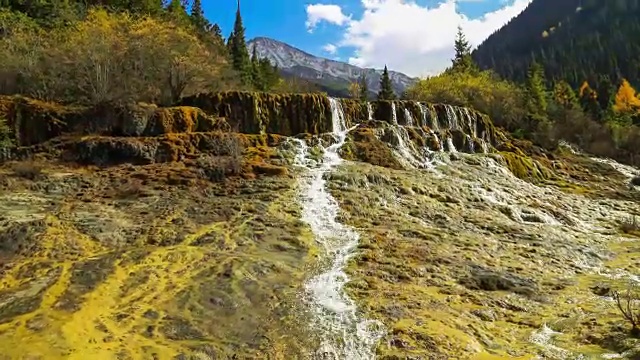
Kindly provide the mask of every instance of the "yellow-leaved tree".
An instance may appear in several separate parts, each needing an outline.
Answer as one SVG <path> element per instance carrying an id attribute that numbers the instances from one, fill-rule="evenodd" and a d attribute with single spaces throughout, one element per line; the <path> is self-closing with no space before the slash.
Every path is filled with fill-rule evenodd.
<path id="1" fill-rule="evenodd" d="M 616 114 L 627 115 L 634 115 L 640 113 L 640 100 L 636 95 L 636 91 L 626 79 L 623 79 L 621 84 L 615 97 L 615 102 L 613 106 L 613 109 Z"/>
<path id="2" fill-rule="evenodd" d="M 503 126 L 512 131 L 517 130 L 522 122 L 526 115 L 523 90 L 511 83 L 500 79 L 493 73 L 489 71 L 477 72 L 479 73 L 450 72 L 420 80 L 406 91 L 404 96 L 408 99 L 437 103 L 444 103 L 454 105 L 471 107 L 489 115 L 497 126 Z"/>
<path id="3" fill-rule="evenodd" d="M 204 43 L 189 29 L 155 18 L 135 18 L 124 13 L 109 13 L 104 10 L 91 10 L 85 19 L 70 26 L 42 34 L 37 29 L 17 32 L 3 39 L 0 45 L 0 58 L 7 57 L 12 64 L 11 73 L 21 85 L 17 92 L 42 99 L 91 104 L 107 101 L 143 101 L 170 104 L 176 102 L 180 97 L 204 91 L 212 91 L 229 85 L 231 70 L 222 49 Z"/>
<path id="4" fill-rule="evenodd" d="M 360 84 L 357 82 L 351 82 L 348 87 L 349 95 L 352 99 L 360 99 L 362 90 Z"/>

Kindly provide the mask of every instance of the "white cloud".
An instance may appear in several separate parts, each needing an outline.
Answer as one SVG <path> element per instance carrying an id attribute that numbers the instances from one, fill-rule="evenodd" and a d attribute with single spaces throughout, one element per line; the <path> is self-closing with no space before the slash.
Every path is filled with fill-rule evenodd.
<path id="1" fill-rule="evenodd" d="M 337 25 L 343 25 L 349 22 L 351 18 L 350 16 L 346 16 L 342 11 L 341 7 L 337 5 L 317 4 L 311 4 L 306 7 L 307 18 L 306 25 L 309 32 L 312 32 L 313 30 L 319 22 L 324 21 Z"/>
<path id="2" fill-rule="evenodd" d="M 323 46 L 323 50 L 332 55 L 336 53 L 337 51 L 337 46 L 333 44 L 330 43 Z"/>
<path id="3" fill-rule="evenodd" d="M 381 68 L 386 64 L 391 69 L 403 72 L 412 76 L 424 76 L 439 73 L 449 65 L 454 53 L 453 46 L 458 24 L 462 27 L 471 45 L 476 46 L 519 13 L 529 4 L 532 0 L 510 0 L 502 8 L 486 14 L 479 18 L 471 19 L 457 10 L 455 2 L 471 0 L 446 0 L 434 7 L 421 6 L 410 0 L 360 0 L 365 11 L 359 19 L 345 18 L 340 7 L 336 5 L 323 5 L 334 7 L 332 21 L 318 16 L 318 12 L 311 14 L 308 9 L 317 9 L 321 4 L 307 6 L 308 22 L 314 25 L 322 21 L 345 26 L 343 36 L 337 44 L 340 47 L 354 47 L 354 55 L 348 62 L 359 66 Z M 342 17 L 334 17 L 340 13 Z"/>

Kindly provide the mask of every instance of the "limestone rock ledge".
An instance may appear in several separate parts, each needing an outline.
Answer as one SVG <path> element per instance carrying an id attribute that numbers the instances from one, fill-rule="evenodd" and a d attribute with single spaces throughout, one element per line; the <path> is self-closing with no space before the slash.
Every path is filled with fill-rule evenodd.
<path id="1" fill-rule="evenodd" d="M 228 150 L 220 149 L 222 134 L 238 133 L 243 156 L 257 147 L 269 147 L 282 141 L 281 136 L 305 136 L 329 133 L 333 128 L 330 98 L 321 94 L 277 94 L 231 91 L 201 94 L 183 99 L 180 105 L 173 107 L 159 107 L 153 104 L 139 103 L 124 104 L 106 103 L 91 107 L 72 106 L 41 101 L 19 96 L 0 96 L 0 117 L 7 121 L 17 148 L 0 153 L 0 161 L 26 159 L 37 153 L 47 153 L 66 160 L 99 165 L 115 165 L 124 163 L 143 164 L 180 161 L 186 157 L 195 157 L 200 153 L 227 156 Z M 495 126 L 487 116 L 470 109 L 440 104 L 430 104 L 404 100 L 363 102 L 350 99 L 338 99 L 348 127 L 360 124 L 349 136 L 345 157 L 395 169 L 399 166 L 389 147 L 412 143 L 415 148 L 436 151 L 447 150 L 447 143 L 452 144 L 458 151 L 467 152 L 499 151 L 511 154 L 505 161 L 517 173 L 523 176 L 544 177 L 528 160 L 521 160 L 526 153 Z"/>
<path id="2" fill-rule="evenodd" d="M 120 104 L 106 103 L 91 107 L 66 106 L 59 104 L 40 101 L 19 96 L 0 96 L 0 116 L 6 119 L 14 130 L 17 146 L 28 146 L 41 143 L 64 134 L 86 134 L 108 136 L 157 136 L 168 133 L 201 132 L 221 130 L 250 134 L 276 134 L 290 136 L 303 133 L 318 134 L 330 132 L 332 128 L 332 116 L 329 98 L 321 94 L 276 94 L 232 91 L 226 92 L 201 94 L 183 99 L 180 106 L 164 108 L 151 104 Z M 349 99 L 340 99 L 348 127 L 372 119 L 403 125 L 426 126 L 434 130 L 443 129 L 459 130 L 467 134 L 489 140 L 497 138 L 496 130 L 488 117 L 473 110 L 440 104 L 428 104 L 409 101 L 375 101 L 368 104 Z M 394 117 L 392 107 L 396 109 Z"/>

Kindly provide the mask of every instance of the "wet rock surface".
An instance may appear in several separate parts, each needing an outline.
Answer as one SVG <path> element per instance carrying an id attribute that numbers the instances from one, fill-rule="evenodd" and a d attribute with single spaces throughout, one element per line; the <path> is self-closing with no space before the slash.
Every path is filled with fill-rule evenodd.
<path id="1" fill-rule="evenodd" d="M 299 221 L 299 209 L 295 201 L 296 185 L 294 176 L 263 176 L 250 180 L 231 178 L 221 182 L 190 178 L 197 170 L 183 164 L 112 167 L 104 170 L 53 164 L 43 166 L 37 181 L 16 176 L 11 166 L 0 167 L 0 353 L 7 358 L 145 358 L 202 358 L 203 354 L 217 358 L 299 358 L 303 350 L 315 347 L 303 325 L 308 322 L 300 311 L 298 296 L 306 265 L 312 261 L 313 245 L 308 229 Z M 130 178 L 144 179 L 132 189 Z"/>
<path id="2" fill-rule="evenodd" d="M 297 152 L 294 142 L 278 135 L 195 132 L 201 125 L 224 127 L 223 115 L 238 123 L 257 114 L 245 114 L 241 106 L 229 110 L 216 103 L 210 108 L 221 113 L 211 118 L 190 107 L 159 109 L 129 108 L 128 125 L 113 136 L 57 137 L 39 148 L 20 148 L 20 158 L 40 159 L 40 168 L 28 162 L 6 163 L 0 169 L 0 354 L 13 358 L 134 358 L 153 359 L 238 358 L 297 359 L 318 349 L 318 337 L 310 331 L 301 298 L 303 286 L 321 254 L 308 226 L 301 221 L 299 169 L 290 165 Z M 388 330 L 376 349 L 380 359 L 412 359 L 571 358 L 631 353 L 638 345 L 609 297 L 611 290 L 621 288 L 639 271 L 640 233 L 630 219 L 640 211 L 640 192 L 629 185 L 634 173 L 613 163 L 579 155 L 553 154 L 523 142 L 509 142 L 480 115 L 441 105 L 423 108 L 414 102 L 376 104 L 373 114 L 385 113 L 385 121 L 365 121 L 350 133 L 339 154 L 350 161 L 324 176 L 341 208 L 337 221 L 350 225 L 361 235 L 357 252 L 350 261 L 348 291 L 365 318 L 380 320 Z M 268 101 L 273 112 L 259 124 L 296 133 L 294 112 L 280 125 L 274 110 L 284 97 Z M 306 123 L 315 133 L 330 126 L 325 113 L 320 122 L 312 119 Z M 330 133 L 313 139 L 303 134 L 298 138 L 327 145 L 337 141 Z M 367 106 L 354 104 L 346 111 L 362 119 Z M 61 132 L 42 134 L 25 143 L 40 143 Z M 311 147 L 308 160 L 320 161 L 323 150 Z M 64 115 L 53 107 L 47 118 L 52 121 Z M 401 128 L 389 122 L 394 107 Z M 152 137 L 133 137 L 151 130 Z M 325 102 L 310 96 L 315 105 Z"/>
<path id="3" fill-rule="evenodd" d="M 341 205 L 343 221 L 359 230 L 361 237 L 358 253 L 351 262 L 348 272 L 351 277 L 349 291 L 369 318 L 379 319 L 387 325 L 388 333 L 377 348 L 381 358 L 396 359 L 429 358 L 530 358 L 534 356 L 562 359 L 619 354 L 634 348 L 634 340 L 614 346 L 603 339 L 590 339 L 626 333 L 628 325 L 610 300 L 603 299 L 610 288 L 625 289 L 630 278 L 638 272 L 637 254 L 640 238 L 625 234 L 620 229 L 619 222 L 640 210 L 636 195 L 628 190 L 624 176 L 597 177 L 604 172 L 617 173 L 611 166 L 588 172 L 588 180 L 578 181 L 563 177 L 538 185 L 519 179 L 496 156 L 457 154 L 441 157 L 441 163 L 432 170 L 397 170 L 360 163 L 348 163 L 330 177 L 331 190 Z M 599 168 L 595 163 L 584 160 L 583 165 Z"/>

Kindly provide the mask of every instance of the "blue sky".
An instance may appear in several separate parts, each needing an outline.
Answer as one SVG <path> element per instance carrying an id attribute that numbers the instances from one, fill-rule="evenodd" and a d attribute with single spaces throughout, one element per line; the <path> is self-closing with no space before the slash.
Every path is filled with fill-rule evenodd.
<path id="1" fill-rule="evenodd" d="M 470 41 L 476 45 L 525 7 L 530 0 L 322 0 L 241 0 L 241 11 L 248 39 L 258 36 L 266 36 L 285 42 L 315 55 L 346 61 L 360 66 L 379 67 L 389 64 L 390 68 L 417 76 L 439 72 L 445 66 L 452 50 L 452 40 L 459 23 L 469 34 Z M 220 25 L 226 38 L 232 29 L 237 0 L 210 0 L 203 2 L 206 16 L 212 21 Z M 311 18 L 315 19 L 311 29 L 306 22 Z"/>

